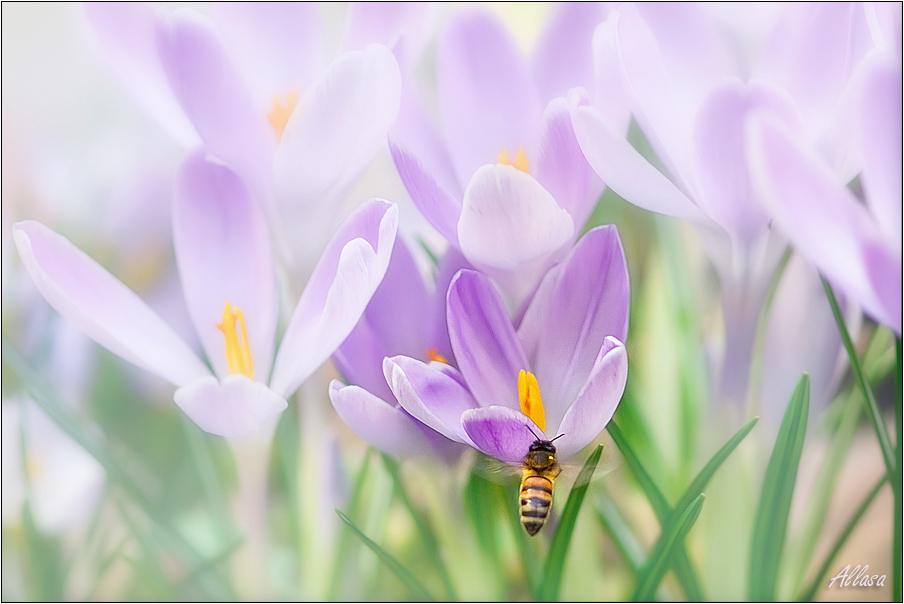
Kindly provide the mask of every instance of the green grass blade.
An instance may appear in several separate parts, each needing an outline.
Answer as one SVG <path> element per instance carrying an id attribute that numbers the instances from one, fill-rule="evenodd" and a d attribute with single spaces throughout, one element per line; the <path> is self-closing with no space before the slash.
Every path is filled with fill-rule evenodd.
<path id="1" fill-rule="evenodd" d="M 860 387 L 867 402 L 867 411 L 876 434 L 886 467 L 888 475 L 892 480 L 892 486 L 897 495 L 899 491 L 895 479 L 895 456 L 885 424 L 881 417 L 879 409 L 871 388 L 863 372 L 843 317 L 831 286 L 825 278 L 821 277 L 823 285 L 829 301 L 843 342 L 848 355 L 850 364 L 856 381 Z"/>
<path id="2" fill-rule="evenodd" d="M 896 356 L 896 445 L 895 449 L 896 457 L 896 471 L 893 476 L 894 514 L 893 531 L 892 600 L 901 602 L 904 595 L 902 591 L 902 550 L 904 546 L 902 542 L 902 519 L 904 519 L 904 468 L 904 414 L 902 398 L 902 338 L 896 338 L 895 346 Z"/>
<path id="3" fill-rule="evenodd" d="M 637 587 L 632 597 L 634 601 L 651 601 L 666 571 L 674 564 L 674 557 L 677 553 L 686 536 L 696 521 L 701 511 L 705 496 L 702 492 L 691 503 L 688 507 L 675 514 L 675 516 L 663 525 L 662 532 L 646 563 L 639 573 Z"/>
<path id="4" fill-rule="evenodd" d="M 598 445 L 588 458 L 578 476 L 565 504 L 559 523 L 554 534 L 546 560 L 542 579 L 539 591 L 539 599 L 545 601 L 552 601 L 558 599 L 564 565 L 576 521 L 591 478 L 599 462 L 603 449 L 603 445 Z"/>
<path id="5" fill-rule="evenodd" d="M 808 374 L 803 374 L 790 400 L 782 421 L 773 451 L 767 466 L 754 526 L 751 546 L 748 596 L 751 601 L 775 601 L 778 570 L 780 566 L 791 502 L 806 430 L 810 394 Z"/>
<path id="6" fill-rule="evenodd" d="M 374 552 L 377 556 L 399 579 L 412 593 L 417 599 L 425 601 L 436 601 L 429 593 L 406 568 L 391 555 L 369 538 L 344 514 L 336 508 L 336 512 L 340 518 L 366 546 Z"/>
<path id="7" fill-rule="evenodd" d="M 817 572 L 809 588 L 798 597 L 798 601 L 812 601 L 821 585 L 823 585 L 824 578 L 835 558 L 856 526 L 875 498 L 880 491 L 885 482 L 888 477 L 883 476 L 873 488 L 860 505 L 839 535 L 820 568 Z"/>
<path id="8" fill-rule="evenodd" d="M 701 493 L 720 466 L 744 439 L 758 422 L 759 418 L 755 417 L 726 442 L 697 475 L 676 505 L 675 510 L 685 509 Z"/>
<path id="9" fill-rule="evenodd" d="M 633 475 L 644 492 L 662 526 L 663 527 L 672 513 L 671 507 L 629 444 L 624 434 L 615 421 L 610 421 L 607 426 L 607 430 L 622 454 Z M 689 559 L 683 546 L 680 543 L 674 560 L 676 574 L 688 601 L 701 601 L 706 599 L 695 570 Z"/>
<path id="10" fill-rule="evenodd" d="M 645 563 L 646 557 L 640 545 L 615 504 L 608 495 L 603 495 L 597 502 L 596 509 L 600 522 L 608 533 L 623 559 L 629 571 L 636 576 L 640 569 Z"/>
<path id="11" fill-rule="evenodd" d="M 434 531 L 422 512 L 415 507 L 409 497 L 399 474 L 398 462 L 387 454 L 382 454 L 384 464 L 393 481 L 396 493 L 414 521 L 428 554 L 432 559 L 439 572 L 448 600 L 458 600 L 457 594 L 445 563 L 441 555 L 441 550 Z"/>
<path id="12" fill-rule="evenodd" d="M 331 601 L 339 601 L 339 592 L 344 571 L 348 558 L 351 546 L 351 533 L 343 532 L 338 535 L 338 543 L 334 560 L 326 600 Z M 363 490 L 368 474 L 372 449 L 368 447 L 355 479 L 348 507 L 349 516 L 358 518 L 360 511 Z"/>

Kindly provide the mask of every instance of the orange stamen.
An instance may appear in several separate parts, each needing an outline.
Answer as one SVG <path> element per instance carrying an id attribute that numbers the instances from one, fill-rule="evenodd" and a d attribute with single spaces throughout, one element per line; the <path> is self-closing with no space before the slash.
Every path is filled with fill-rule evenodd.
<path id="1" fill-rule="evenodd" d="M 518 383 L 519 398 L 520 408 L 523 414 L 530 418 L 539 428 L 545 432 L 545 413 L 538 383 L 536 377 L 529 371 L 521 370 L 519 374 Z"/>
<path id="2" fill-rule="evenodd" d="M 225 352 L 228 366 L 231 374 L 241 374 L 253 379 L 254 371 L 248 336 L 244 316 L 241 310 L 226 301 L 224 309 L 222 323 L 216 325 L 217 329 L 223 332 L 225 340 Z M 241 341 L 236 326 L 237 321 L 241 330 Z"/>

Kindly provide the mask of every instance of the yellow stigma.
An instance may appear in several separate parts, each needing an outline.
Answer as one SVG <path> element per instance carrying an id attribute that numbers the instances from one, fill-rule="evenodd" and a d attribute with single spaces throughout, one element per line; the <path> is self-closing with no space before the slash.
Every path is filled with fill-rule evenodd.
<path id="1" fill-rule="evenodd" d="M 539 428 L 545 432 L 545 414 L 539 387 L 537 380 L 533 373 L 521 370 L 519 374 L 518 385 L 520 408 L 523 414 L 530 418 Z"/>
<path id="2" fill-rule="evenodd" d="M 253 379 L 254 370 L 244 316 L 241 310 L 226 301 L 223 314 L 222 324 L 216 324 L 217 329 L 224 333 L 225 341 L 225 351 L 229 369 L 232 374 L 241 374 Z M 241 329 L 241 341 L 237 332 L 236 325 L 237 319 Z"/>
<path id="3" fill-rule="evenodd" d="M 508 148 L 503 149 L 497 158 L 497 163 L 512 165 L 516 168 L 526 173 L 529 173 L 529 164 L 525 153 L 523 147 L 519 146 L 514 162 L 509 161 Z"/>
<path id="4" fill-rule="evenodd" d="M 427 356 L 430 361 L 437 361 L 445 364 L 449 364 L 448 360 L 437 351 L 439 350 L 435 348 L 431 348 L 427 350 Z"/>
<path id="5" fill-rule="evenodd" d="M 298 98 L 298 91 L 293 91 L 284 96 L 284 100 L 278 95 L 273 98 L 273 107 L 267 115 L 267 118 L 276 135 L 278 140 L 281 138 L 289 119 L 297 104 Z"/>

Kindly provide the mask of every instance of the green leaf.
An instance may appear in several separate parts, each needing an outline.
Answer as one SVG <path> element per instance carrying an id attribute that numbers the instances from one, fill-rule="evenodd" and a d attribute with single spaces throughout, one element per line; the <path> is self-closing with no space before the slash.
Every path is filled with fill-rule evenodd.
<path id="1" fill-rule="evenodd" d="M 326 599 L 330 601 L 339 601 L 339 592 L 351 545 L 351 534 L 343 532 L 338 536 L 338 543 L 333 561 L 332 571 Z M 364 486 L 368 475 L 368 471 L 372 449 L 368 448 L 357 474 L 355 480 L 348 506 L 349 516 L 358 517 L 360 510 Z"/>
<path id="2" fill-rule="evenodd" d="M 590 480 L 599 462 L 603 449 L 603 445 L 598 445 L 589 457 L 580 472 L 565 504 L 559 523 L 553 536 L 549 551 L 544 568 L 543 576 L 539 591 L 539 599 L 545 601 L 552 601 L 558 599 L 564 565 L 578 513 L 585 497 Z"/>
<path id="3" fill-rule="evenodd" d="M 888 477 L 884 475 L 873 488 L 860 505 L 839 535 L 829 553 L 826 557 L 809 588 L 796 599 L 799 601 L 812 601 L 823 582 L 825 576 L 838 553 L 854 529 L 881 489 Z"/>
<path id="4" fill-rule="evenodd" d="M 424 543 L 425 548 L 438 570 L 449 600 L 458 600 L 457 594 L 446 566 L 440 554 L 441 550 L 434 531 L 422 512 L 415 507 L 409 497 L 399 474 L 397 461 L 386 454 L 382 454 L 384 464 L 393 481 L 396 493 L 411 516 Z"/>
<path id="5" fill-rule="evenodd" d="M 344 514 L 340 510 L 334 509 L 340 518 L 366 546 L 374 552 L 377 556 L 408 588 L 416 598 L 425 601 L 436 601 L 429 593 L 406 568 L 391 555 L 369 538 Z"/>
<path id="6" fill-rule="evenodd" d="M 900 602 L 904 596 L 904 589 L 902 589 L 902 551 L 904 547 L 902 540 L 902 520 L 904 520 L 904 440 L 904 413 L 902 395 L 902 341 L 899 336 L 895 341 L 896 361 L 895 399 L 896 419 L 896 471 L 893 476 L 894 511 L 893 532 L 892 599 Z"/>
<path id="7" fill-rule="evenodd" d="M 820 276 L 831 307 L 855 377 L 855 381 L 859 384 L 867 403 L 867 410 L 883 456 L 887 471 L 892 483 L 892 487 L 898 497 L 899 491 L 895 477 L 895 456 L 885 424 L 883 420 L 871 388 L 863 372 L 848 330 L 831 286 L 825 278 Z"/>
<path id="8" fill-rule="evenodd" d="M 664 526 L 672 512 L 671 507 L 628 443 L 626 438 L 622 431 L 614 421 L 610 421 L 607 426 L 607 430 L 620 450 L 633 475 L 644 492 L 653 509 L 661 525 Z M 704 594 L 695 570 L 689 559 L 683 546 L 679 544 L 675 559 L 675 572 L 688 600 L 695 601 L 705 600 Z"/>
<path id="9" fill-rule="evenodd" d="M 645 563 L 646 557 L 640 545 L 615 504 L 608 495 L 604 495 L 599 498 L 596 507 L 599 520 L 609 534 L 631 573 L 636 576 L 640 569 Z"/>
<path id="10" fill-rule="evenodd" d="M 667 522 L 663 525 L 662 532 L 653 549 L 647 562 L 640 571 L 637 587 L 632 597 L 633 601 L 651 601 L 663 577 L 669 568 L 675 561 L 674 557 L 678 554 L 679 548 L 698 517 L 705 499 L 705 495 L 701 493 L 685 508 L 677 513 Z"/>
<path id="11" fill-rule="evenodd" d="M 754 526 L 751 546 L 748 596 L 751 601 L 771 601 L 775 600 L 777 579 L 786 532 L 789 512 L 806 430 L 810 394 L 808 374 L 803 374 L 790 400 L 783 419 L 772 454 L 768 462 Z"/>

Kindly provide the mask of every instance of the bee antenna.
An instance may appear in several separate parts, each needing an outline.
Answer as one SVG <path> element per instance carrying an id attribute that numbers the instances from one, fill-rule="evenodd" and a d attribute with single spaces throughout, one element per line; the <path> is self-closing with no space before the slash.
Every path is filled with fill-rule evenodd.
<path id="1" fill-rule="evenodd" d="M 532 434 L 537 440 L 542 440 L 544 439 L 540 438 L 529 424 L 524 424 Z"/>
<path id="2" fill-rule="evenodd" d="M 550 443 L 564 436 L 564 433 L 562 433 L 551 439 Z"/>

